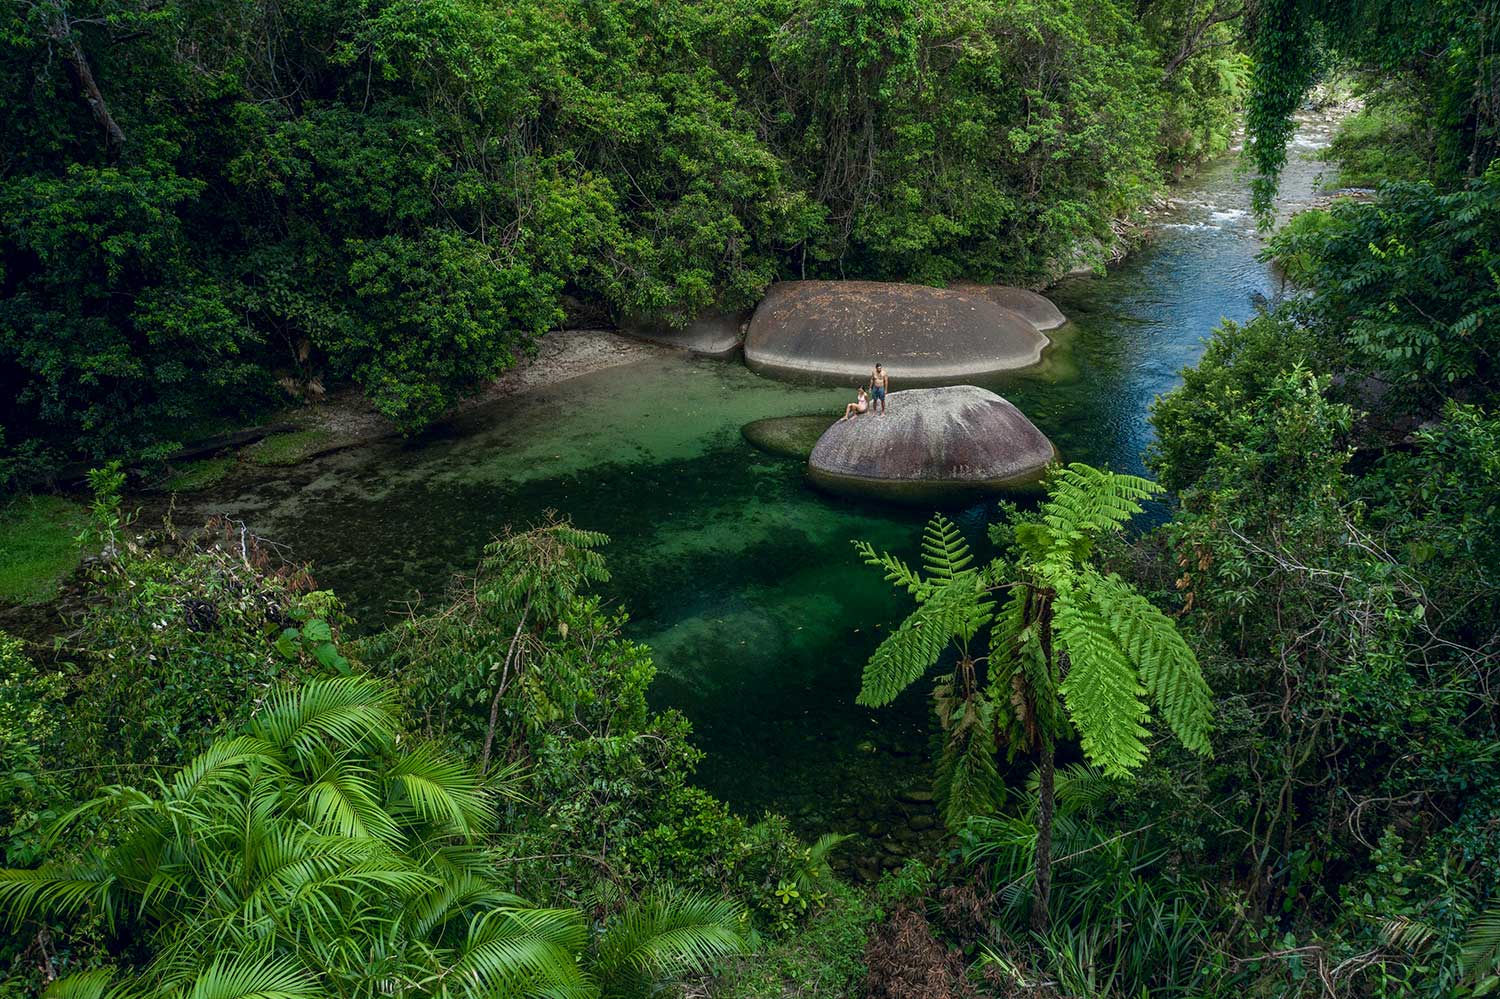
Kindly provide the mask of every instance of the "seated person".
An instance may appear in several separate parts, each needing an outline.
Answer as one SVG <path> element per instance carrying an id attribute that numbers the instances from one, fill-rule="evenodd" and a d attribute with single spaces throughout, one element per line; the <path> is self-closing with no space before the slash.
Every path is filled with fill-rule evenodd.
<path id="1" fill-rule="evenodd" d="M 840 422 L 851 419 L 860 414 L 864 413 L 868 410 L 869 404 L 865 389 L 862 385 L 858 390 L 858 394 L 857 401 L 846 405 L 845 413 Z"/>

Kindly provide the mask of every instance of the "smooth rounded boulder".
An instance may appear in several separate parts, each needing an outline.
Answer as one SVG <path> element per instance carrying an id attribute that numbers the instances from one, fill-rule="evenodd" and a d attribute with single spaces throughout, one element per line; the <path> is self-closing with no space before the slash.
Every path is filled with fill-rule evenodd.
<path id="1" fill-rule="evenodd" d="M 954 285 L 955 290 L 981 295 L 1021 316 L 1042 332 L 1053 330 L 1065 324 L 1068 320 L 1055 303 L 1040 293 L 1022 288 L 1004 285 L 986 285 L 963 283 Z"/>
<path id="2" fill-rule="evenodd" d="M 870 413 L 846 422 L 836 422 L 822 435 L 808 459 L 808 474 L 814 485 L 839 494 L 919 504 L 959 501 L 991 493 L 1029 490 L 1038 485 L 1058 453 L 1051 441 L 1012 404 L 992 392 L 971 385 L 897 391 L 889 395 L 886 415 Z"/>
<path id="3" fill-rule="evenodd" d="M 747 366 L 759 373 L 790 379 L 852 384 L 864 381 L 877 361 L 883 365 L 897 385 L 949 384 L 1029 367 L 1039 363 L 1050 340 L 1022 316 L 979 293 L 896 283 L 853 281 L 790 281 L 773 284 L 751 318 L 744 346 Z"/>
<path id="4" fill-rule="evenodd" d="M 630 320 L 621 323 L 621 331 L 635 338 L 662 345 L 686 350 L 693 354 L 714 358 L 728 358 L 740 348 L 747 313 L 708 313 L 694 319 L 685 326 L 677 329 L 662 325 Z"/>

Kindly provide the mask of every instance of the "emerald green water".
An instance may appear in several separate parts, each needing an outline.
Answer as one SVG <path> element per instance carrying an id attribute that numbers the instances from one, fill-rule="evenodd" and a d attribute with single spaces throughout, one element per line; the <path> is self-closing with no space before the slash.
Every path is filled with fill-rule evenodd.
<path id="1" fill-rule="evenodd" d="M 842 411 L 846 391 L 788 385 L 756 377 L 738 363 L 668 355 L 583 377 L 467 414 L 442 430 L 414 442 L 385 442 L 331 455 L 272 479 L 236 484 L 193 504 L 187 515 L 217 511 L 244 518 L 257 532 L 292 546 L 371 628 L 424 596 L 437 597 L 453 572 L 473 567 L 482 546 L 505 524 L 530 522 L 552 508 L 612 537 L 608 597 L 630 610 L 631 635 L 653 647 L 659 672 L 653 700 L 686 713 L 707 756 L 700 783 L 747 814 L 770 808 L 790 814 L 805 832 L 882 829 L 896 796 L 927 780 L 925 691 L 915 690 L 893 707 L 874 713 L 854 705 L 861 665 L 882 635 L 906 610 L 877 574 L 857 563 L 850 541 L 864 537 L 909 556 L 927 514 L 825 497 L 806 486 L 799 461 L 762 454 L 740 439 L 741 424 L 769 416 Z M 1058 445 L 1065 458 L 1141 472 L 1151 399 L 1174 385 L 1221 317 L 1244 319 L 1274 286 L 1249 216 L 1246 186 L 1225 161 L 1176 192 L 1181 202 L 1150 245 L 1107 276 L 1068 281 L 1049 292 L 1071 319 L 1043 372 L 990 384 L 1026 412 Z M 1324 139 L 1326 127 L 1304 128 L 1284 185 L 1289 202 L 1312 195 L 1317 167 L 1302 156 Z M 972 539 L 982 540 L 992 503 L 951 512 Z"/>

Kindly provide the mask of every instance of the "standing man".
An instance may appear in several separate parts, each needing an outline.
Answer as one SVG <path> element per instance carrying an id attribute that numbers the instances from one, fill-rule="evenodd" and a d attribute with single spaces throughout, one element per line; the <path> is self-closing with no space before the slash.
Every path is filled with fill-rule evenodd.
<path id="1" fill-rule="evenodd" d="M 889 376 L 883 369 L 881 363 L 876 363 L 871 378 L 871 391 L 872 405 L 880 415 L 884 415 L 886 410 L 886 397 L 889 386 Z"/>

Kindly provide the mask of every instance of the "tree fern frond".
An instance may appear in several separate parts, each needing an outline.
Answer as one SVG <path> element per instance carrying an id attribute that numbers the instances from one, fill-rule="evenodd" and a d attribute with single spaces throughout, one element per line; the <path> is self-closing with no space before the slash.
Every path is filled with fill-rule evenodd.
<path id="1" fill-rule="evenodd" d="M 975 587 L 962 585 L 949 585 L 936 588 L 926 601 L 920 604 L 906 620 L 877 647 L 864 668 L 861 690 L 856 700 L 859 705 L 878 707 L 889 703 L 936 662 L 953 638 L 972 626 L 981 595 Z"/>
<path id="2" fill-rule="evenodd" d="M 1212 696 L 1195 656 L 1172 620 L 1117 576 L 1105 576 L 1089 570 L 1082 580 L 1120 645 L 1137 668 L 1157 715 L 1163 719 L 1185 748 L 1200 754 L 1209 754 L 1213 715 Z"/>
<path id="3" fill-rule="evenodd" d="M 1048 481 L 1048 497 L 1040 509 L 1041 522 L 1044 526 L 1048 551 L 1045 560 L 1060 566 L 1086 554 L 1094 539 L 1105 533 L 1117 530 L 1142 510 L 1141 501 L 1162 492 L 1161 487 L 1144 478 L 1101 470 L 1081 463 L 1073 463 L 1053 474 Z"/>
<path id="4" fill-rule="evenodd" d="M 1137 672 L 1114 640 L 1106 623 L 1090 602 L 1078 600 L 1081 595 L 1062 592 L 1056 597 L 1054 625 L 1059 644 L 1069 657 L 1069 672 L 1058 688 L 1075 727 L 1086 758 L 1112 775 L 1124 775 L 1144 761 L 1146 753 L 1145 739 L 1149 734 L 1143 724 L 1148 714 Z"/>
<path id="5" fill-rule="evenodd" d="M 994 814 L 1004 799 L 1005 788 L 996 765 L 996 735 L 994 727 L 994 707 L 987 699 L 975 698 L 968 702 L 963 717 L 949 730 L 938 756 L 934 786 L 935 795 L 945 824 L 950 831 L 957 833 L 971 817 Z"/>
<path id="6" fill-rule="evenodd" d="M 956 525 L 941 514 L 935 514 L 924 528 L 922 543 L 924 568 L 932 579 L 942 581 L 951 580 L 969 569 L 973 561 L 969 546 Z"/>
<path id="7" fill-rule="evenodd" d="M 873 546 L 867 542 L 856 540 L 854 545 L 864 563 L 873 567 L 882 569 L 886 580 L 907 591 L 921 602 L 932 587 L 900 559 L 888 553 L 877 553 Z"/>

